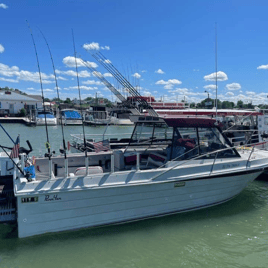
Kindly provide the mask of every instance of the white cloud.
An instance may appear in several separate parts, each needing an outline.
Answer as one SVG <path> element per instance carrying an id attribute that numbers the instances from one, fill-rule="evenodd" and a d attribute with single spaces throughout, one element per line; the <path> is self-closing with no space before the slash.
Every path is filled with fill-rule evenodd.
<path id="1" fill-rule="evenodd" d="M 137 73 L 133 74 L 132 76 L 138 79 L 142 78 L 141 77 L 141 75 Z"/>
<path id="2" fill-rule="evenodd" d="M 95 90 L 99 88 L 93 87 L 83 86 L 79 86 L 80 89 L 83 90 Z M 73 87 L 63 88 L 66 90 L 77 89 L 78 90 L 78 86 L 71 86 Z"/>
<path id="3" fill-rule="evenodd" d="M 1 76 L 0 81 L 4 81 L 13 83 L 17 83 L 20 81 L 18 80 L 6 78 L 2 78 Z"/>
<path id="4" fill-rule="evenodd" d="M 87 43 L 83 45 L 83 48 L 86 50 L 100 50 L 100 48 L 99 43 L 93 42 L 89 44 L 87 44 Z"/>
<path id="5" fill-rule="evenodd" d="M 163 85 L 173 84 L 172 85 L 178 84 L 182 84 L 182 82 L 176 79 L 169 79 L 168 81 L 160 80 L 155 83 L 155 84 L 159 85 L 157 84 Z"/>
<path id="6" fill-rule="evenodd" d="M 108 59 L 107 59 L 103 61 L 105 62 L 103 63 L 109 64 L 113 63 Z"/>
<path id="7" fill-rule="evenodd" d="M 2 44 L 0 44 L 0 53 L 3 53 L 5 49 L 4 48 Z"/>
<path id="8" fill-rule="evenodd" d="M 76 77 L 77 76 L 77 72 L 76 72 L 72 70 L 64 71 L 56 70 L 56 74 L 58 74 L 70 76 Z M 91 77 L 91 73 L 90 73 L 86 70 L 78 72 L 78 76 L 84 78 L 86 78 Z"/>
<path id="9" fill-rule="evenodd" d="M 266 65 L 262 65 L 257 67 L 257 69 L 268 69 L 268 64 Z"/>
<path id="10" fill-rule="evenodd" d="M 0 8 L 7 9 L 9 7 L 3 3 L 0 3 Z"/>
<path id="11" fill-rule="evenodd" d="M 246 94 L 249 95 L 256 95 L 256 92 L 250 91 L 246 91 Z"/>
<path id="12" fill-rule="evenodd" d="M 234 93 L 232 92 L 227 92 L 226 95 L 230 96 L 234 96 Z"/>
<path id="13" fill-rule="evenodd" d="M 93 42 L 89 44 L 88 43 L 84 44 L 83 47 L 85 50 L 101 50 L 99 49 L 106 50 L 110 50 L 110 47 L 108 46 L 100 46 L 99 43 L 95 42 Z"/>
<path id="14" fill-rule="evenodd" d="M 148 71 L 147 70 L 143 70 L 140 72 L 144 73 Z"/>
<path id="15" fill-rule="evenodd" d="M 241 85 L 238 83 L 230 83 L 232 84 L 227 84 L 226 87 L 228 90 L 240 90 L 241 89 Z"/>
<path id="16" fill-rule="evenodd" d="M 0 75 L 8 77 L 15 77 L 18 79 L 16 80 L 31 81 L 36 83 L 40 83 L 40 79 L 39 72 L 31 72 L 23 70 L 18 70 L 20 69 L 16 66 L 8 67 L 10 66 L 0 63 Z M 48 75 L 44 73 L 41 73 L 42 83 L 47 84 L 51 83 L 54 81 L 49 81 L 49 79 L 54 79 L 54 75 Z"/>
<path id="17" fill-rule="evenodd" d="M 70 56 L 68 56 L 63 59 L 63 63 L 68 67 L 76 67 L 76 63 L 77 63 L 77 67 L 85 67 L 84 61 L 79 58 L 77 58 Z M 95 62 L 91 62 L 87 61 L 85 63 L 90 67 L 97 68 L 98 66 Z"/>
<path id="18" fill-rule="evenodd" d="M 110 50 L 110 47 L 109 46 L 105 46 L 103 47 L 102 45 L 101 49 L 104 50 Z"/>
<path id="19" fill-rule="evenodd" d="M 168 81 L 160 80 L 155 83 L 157 85 L 164 85 L 164 89 L 173 89 L 174 85 L 178 85 L 183 83 L 182 82 L 176 79 L 169 79 Z"/>
<path id="20" fill-rule="evenodd" d="M 210 90 L 214 89 L 215 90 L 216 89 L 216 85 L 210 84 L 212 85 L 207 85 L 202 88 L 208 89 L 212 89 Z"/>
<path id="21" fill-rule="evenodd" d="M 166 73 L 160 69 L 156 70 L 158 71 L 155 71 L 155 73 L 162 74 Z"/>
<path id="22" fill-rule="evenodd" d="M 104 73 L 103 76 L 106 77 L 112 77 L 114 76 L 110 73 Z"/>
<path id="23" fill-rule="evenodd" d="M 224 81 L 228 80 L 228 77 L 224 72 L 220 71 L 218 72 L 217 73 L 217 81 Z M 216 79 L 216 73 L 214 73 L 204 76 L 204 79 L 207 81 L 215 81 Z"/>
<path id="24" fill-rule="evenodd" d="M 83 81 L 82 84 L 91 85 L 101 85 L 103 84 L 99 81 L 91 80 L 86 80 L 88 81 Z"/>
<path id="25" fill-rule="evenodd" d="M 176 88 L 175 90 L 171 90 L 168 92 L 173 93 L 179 93 L 183 95 L 187 95 L 189 93 L 189 89 L 187 88 Z"/>

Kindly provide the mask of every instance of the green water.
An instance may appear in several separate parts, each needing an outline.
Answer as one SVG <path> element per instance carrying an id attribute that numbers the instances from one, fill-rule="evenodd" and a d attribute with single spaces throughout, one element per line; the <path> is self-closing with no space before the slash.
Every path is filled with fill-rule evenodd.
<path id="1" fill-rule="evenodd" d="M 136 222 L 122 225 L 110 226 L 102 228 L 88 229 L 45 235 L 18 240 L 16 226 L 0 225 L 0 267 L 35 267 L 97 267 L 101 268 L 132 267 L 209 267 L 268 267 L 268 177 L 266 181 L 253 181 L 239 196 L 224 204 L 206 209 L 192 212 Z M 27 134 L 28 139 L 45 136 L 41 128 L 29 128 L 22 126 L 6 126 L 13 135 L 21 132 L 21 139 Z M 60 128 L 54 127 L 54 136 L 60 138 Z M 87 127 L 86 132 L 101 131 L 101 128 L 91 128 Z M 113 128 L 112 132 L 125 132 L 126 128 Z M 80 133 L 76 129 L 70 127 L 67 133 Z M 1 141 L 4 136 L 1 131 Z M 34 145 L 40 145 L 36 141 Z"/>

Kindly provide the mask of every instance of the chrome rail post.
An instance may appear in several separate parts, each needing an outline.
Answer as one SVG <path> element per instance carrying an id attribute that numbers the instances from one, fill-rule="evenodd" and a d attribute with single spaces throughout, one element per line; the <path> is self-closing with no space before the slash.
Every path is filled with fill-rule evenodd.
<path id="1" fill-rule="evenodd" d="M 66 156 L 65 161 L 65 178 L 69 177 L 68 176 L 68 159 Z"/>
<path id="2" fill-rule="evenodd" d="M 248 168 L 249 161 L 251 156 L 253 152 L 255 147 L 253 145 L 251 152 L 247 161 L 246 168 Z"/>
<path id="3" fill-rule="evenodd" d="M 136 157 L 137 157 L 136 164 L 136 169 L 137 171 L 140 170 L 140 154 L 141 153 L 137 152 Z"/>
<path id="4" fill-rule="evenodd" d="M 218 153 L 219 152 L 216 152 L 213 163 L 210 174 L 208 175 L 211 175 L 213 171 L 214 166 Z"/>
<path id="5" fill-rule="evenodd" d="M 111 173 L 114 173 L 114 163 L 115 165 L 114 160 L 114 154 L 111 154 Z"/>

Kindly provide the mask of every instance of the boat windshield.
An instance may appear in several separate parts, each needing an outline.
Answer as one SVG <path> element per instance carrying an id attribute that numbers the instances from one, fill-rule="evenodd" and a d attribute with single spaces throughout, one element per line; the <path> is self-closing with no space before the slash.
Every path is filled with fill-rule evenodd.
<path id="1" fill-rule="evenodd" d="M 173 129 L 172 127 L 168 127 L 166 123 L 161 123 L 157 122 L 159 123 L 137 123 L 133 132 L 132 135 L 129 146 L 140 147 L 147 146 L 151 146 L 164 148 L 168 145 L 172 143 Z"/>
<path id="2" fill-rule="evenodd" d="M 214 158 L 215 156 L 223 158 L 232 157 L 240 157 L 236 150 L 232 148 L 230 143 L 227 138 L 223 135 L 217 127 L 173 127 L 169 126 L 165 123 L 152 123 L 154 122 L 144 123 L 137 123 L 132 135 L 130 142 L 126 150 L 132 149 L 139 150 L 142 154 L 154 150 L 165 156 L 166 161 L 175 160 L 184 160 L 201 156 L 201 158 Z"/>
<path id="3" fill-rule="evenodd" d="M 227 140 L 216 127 L 211 128 L 211 127 L 202 128 L 202 127 L 197 128 L 175 127 L 174 130 L 174 134 L 172 142 L 172 145 L 167 148 L 167 156 L 169 160 L 174 160 L 172 159 L 181 160 L 189 159 L 201 155 L 205 155 L 204 157 L 208 158 L 212 157 L 213 159 L 216 155 L 215 151 L 220 150 L 217 154 L 217 157 L 236 157 L 240 155 L 234 149 L 230 148 L 230 144 Z M 228 149 L 226 150 L 221 150 L 222 149 Z M 210 154 L 208 153 L 213 152 Z"/>

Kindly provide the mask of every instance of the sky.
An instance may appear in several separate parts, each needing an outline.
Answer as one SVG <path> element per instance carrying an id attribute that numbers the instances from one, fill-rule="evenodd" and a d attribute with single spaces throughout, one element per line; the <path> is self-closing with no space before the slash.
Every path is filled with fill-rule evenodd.
<path id="1" fill-rule="evenodd" d="M 96 69 L 116 88 L 124 95 L 128 94 L 109 72 L 105 69 L 92 57 L 92 53 L 101 52 L 142 95 L 150 96 L 169 102 L 185 100 L 189 102 L 199 102 L 207 97 L 216 98 L 216 72 L 217 70 L 218 99 L 236 102 L 241 99 L 244 103 L 268 104 L 268 21 L 267 17 L 268 1 L 236 0 L 191 0 L 187 1 L 175 0 L 153 0 L 112 0 L 0 0 L 0 87 L 9 87 L 20 90 L 28 94 L 41 94 L 41 87 L 45 98 L 51 99 L 58 96 L 54 73 L 55 69 L 60 98 L 79 98 L 78 84 L 82 98 L 98 96 L 115 101 L 115 97 L 82 62 L 81 58 Z M 47 44 L 50 48 L 55 68 L 53 67 Z M 76 73 L 75 58 L 78 65 L 78 80 Z M 41 86 L 37 58 L 39 63 L 42 84 Z M 35 42 L 37 57 L 32 37 Z"/>

